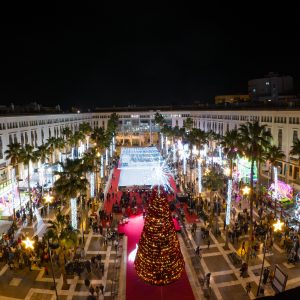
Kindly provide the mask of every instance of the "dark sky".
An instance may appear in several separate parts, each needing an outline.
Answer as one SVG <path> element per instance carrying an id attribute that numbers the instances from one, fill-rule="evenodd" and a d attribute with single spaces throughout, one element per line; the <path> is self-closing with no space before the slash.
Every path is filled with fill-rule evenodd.
<path id="1" fill-rule="evenodd" d="M 221 7 L 217 1 L 210 1 L 211 5 L 188 6 L 183 0 L 180 5 L 163 5 L 161 1 L 156 5 L 149 1 L 139 6 L 123 1 L 123 5 L 113 1 L 99 1 L 90 2 L 82 1 L 78 5 L 72 2 L 68 5 L 53 1 L 46 7 L 39 7 L 29 1 L 24 1 L 23 7 L 13 2 L 10 7 L 2 7 L 0 22 L 1 29 L 0 104 L 28 102 L 32 100 L 42 104 L 87 107 L 136 104 L 161 104 L 190 103 L 194 101 L 209 102 L 218 94 L 247 92 L 247 80 L 261 77 L 270 71 L 292 75 L 295 79 L 296 87 L 299 91 L 300 72 L 299 23 L 298 9 L 290 5 L 289 1 L 279 3 L 262 1 L 240 1 L 239 5 L 230 7 L 230 1 Z M 110 5 L 99 4 L 103 2 L 109 2 Z"/>

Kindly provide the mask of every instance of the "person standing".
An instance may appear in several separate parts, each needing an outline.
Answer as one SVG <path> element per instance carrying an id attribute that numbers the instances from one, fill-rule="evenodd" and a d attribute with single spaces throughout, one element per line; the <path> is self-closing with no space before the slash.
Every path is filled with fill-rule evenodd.
<path id="1" fill-rule="evenodd" d="M 249 294 L 251 290 L 251 284 L 249 281 L 246 286 L 246 293 Z"/>
<path id="2" fill-rule="evenodd" d="M 210 239 L 208 235 L 207 245 L 207 249 L 209 249 L 210 245 Z"/>
<path id="3" fill-rule="evenodd" d="M 104 295 L 104 286 L 101 282 L 99 287 L 101 291 L 102 295 Z"/>

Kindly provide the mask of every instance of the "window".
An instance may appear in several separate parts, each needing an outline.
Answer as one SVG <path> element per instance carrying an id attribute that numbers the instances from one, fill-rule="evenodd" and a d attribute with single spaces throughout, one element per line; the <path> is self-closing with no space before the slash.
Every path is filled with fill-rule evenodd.
<path id="1" fill-rule="evenodd" d="M 42 144 L 44 144 L 44 132 L 42 128 L 41 130 L 41 136 Z"/>
<path id="2" fill-rule="evenodd" d="M 295 180 L 299 178 L 299 167 L 295 167 L 294 170 L 294 174 L 293 179 Z"/>
<path id="3" fill-rule="evenodd" d="M 298 134 L 297 130 L 293 130 L 293 143 L 295 143 L 298 139 Z"/>
<path id="4" fill-rule="evenodd" d="M 282 149 L 282 129 L 279 129 L 278 132 L 278 145 L 279 149 Z"/>
<path id="5" fill-rule="evenodd" d="M 289 176 L 291 177 L 293 173 L 293 167 L 291 164 L 289 167 Z"/>
<path id="6" fill-rule="evenodd" d="M 24 146 L 24 135 L 25 134 L 21 133 L 21 145 Z"/>

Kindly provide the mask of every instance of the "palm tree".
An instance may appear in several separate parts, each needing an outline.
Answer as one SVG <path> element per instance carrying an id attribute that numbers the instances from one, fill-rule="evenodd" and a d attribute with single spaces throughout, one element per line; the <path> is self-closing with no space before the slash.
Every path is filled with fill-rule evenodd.
<path id="1" fill-rule="evenodd" d="M 86 148 L 89 148 L 89 138 L 92 132 L 92 128 L 90 124 L 86 122 L 84 122 L 79 125 L 79 131 L 83 133 L 85 135 L 86 143 Z"/>
<path id="2" fill-rule="evenodd" d="M 159 127 L 159 141 L 161 149 L 163 144 L 162 145 L 160 134 L 161 136 L 161 130 L 166 123 L 165 119 L 162 114 L 161 114 L 157 112 L 156 113 L 154 117 L 154 121 L 156 125 L 157 124 Z"/>
<path id="3" fill-rule="evenodd" d="M 254 165 L 261 156 L 263 152 L 270 144 L 270 140 L 272 137 L 270 132 L 266 130 L 266 125 L 260 125 L 258 121 L 252 122 L 254 123 L 248 122 L 240 126 L 239 131 L 241 139 L 242 148 L 246 156 L 250 159 L 251 163 L 250 174 L 250 223 L 249 244 L 247 254 L 247 262 L 249 259 L 250 251 L 248 250 L 252 249 L 253 222 L 253 206 L 254 190 L 253 192 L 254 184 Z"/>
<path id="4" fill-rule="evenodd" d="M 193 126 L 193 124 L 194 124 L 192 119 L 191 117 L 188 117 L 184 120 L 183 125 L 184 129 L 185 127 L 186 132 L 188 132 L 192 130 Z"/>
<path id="5" fill-rule="evenodd" d="M 210 193 L 210 227 L 212 226 L 212 222 L 214 215 L 214 208 L 213 197 L 218 191 L 224 187 L 224 174 L 220 172 L 217 168 L 213 166 L 211 169 L 206 172 L 203 178 L 203 185 Z M 216 223 L 217 225 L 217 221 L 216 219 Z"/>
<path id="6" fill-rule="evenodd" d="M 276 167 L 278 167 L 278 162 L 283 160 L 285 158 L 285 154 L 284 153 L 278 146 L 273 145 L 269 147 L 268 146 L 267 151 L 265 157 L 268 162 L 269 160 L 269 162 L 271 166 L 271 183 L 273 180 L 273 176 L 274 176 L 273 172 L 273 168 Z"/>
<path id="7" fill-rule="evenodd" d="M 221 142 L 221 146 L 223 147 L 223 151 L 229 161 L 230 168 L 230 172 L 229 179 L 232 180 L 233 174 L 233 161 L 237 159 L 239 154 L 240 156 L 242 152 L 241 147 L 240 136 L 238 130 L 234 129 L 230 131 L 227 131 L 225 135 L 222 137 Z M 226 237 L 225 248 L 228 249 L 228 224 L 226 227 Z"/>
<path id="8" fill-rule="evenodd" d="M 110 116 L 110 117 L 107 124 L 107 135 L 110 135 L 111 137 L 115 136 L 117 131 L 119 120 L 119 118 L 117 114 L 116 113 L 112 113 Z"/>
<path id="9" fill-rule="evenodd" d="M 273 145 L 269 147 L 268 146 L 267 151 L 265 157 L 268 162 L 269 160 L 269 162 L 271 166 L 271 183 L 273 180 L 273 169 L 278 167 L 278 161 L 282 161 L 285 157 L 285 155 L 281 149 L 277 146 Z M 277 212 L 276 209 L 277 200 L 275 197 L 275 206 L 274 211 L 275 217 Z"/>
<path id="10" fill-rule="evenodd" d="M 61 273 L 63 277 L 63 283 L 65 287 L 67 284 L 67 280 L 65 268 L 65 250 L 72 248 L 76 248 L 78 244 L 78 230 L 74 229 L 70 224 L 68 220 L 65 215 L 63 215 L 59 212 L 57 216 L 55 221 L 49 221 L 49 226 L 46 233 L 45 233 L 44 237 L 47 241 L 49 248 L 58 248 L 59 254 L 60 267 Z"/>
<path id="11" fill-rule="evenodd" d="M 43 164 L 48 160 L 50 152 L 49 147 L 47 144 L 43 144 L 37 147 L 39 148 L 35 151 L 36 160 L 40 160 L 40 161 L 42 165 L 42 175 L 44 179 L 44 168 Z M 42 197 L 44 193 L 44 182 L 42 182 Z"/>
<path id="12" fill-rule="evenodd" d="M 291 148 L 290 155 L 297 156 L 299 163 L 300 165 L 300 141 L 297 137 L 297 139 L 293 141 L 292 150 Z"/>
<path id="13" fill-rule="evenodd" d="M 21 208 L 21 201 L 19 185 L 19 170 L 20 156 L 21 144 L 19 143 L 12 143 L 8 145 L 8 149 L 5 152 L 6 156 L 5 158 L 6 160 L 10 160 L 10 164 L 13 168 L 14 170 L 14 174 L 17 184 L 18 193 L 19 197 L 20 205 L 20 210 Z"/>
<path id="14" fill-rule="evenodd" d="M 30 162 L 35 162 L 37 159 L 36 155 L 34 152 L 34 147 L 29 144 L 25 144 L 25 145 L 20 151 L 20 162 L 22 162 L 26 167 L 27 165 L 27 179 L 29 198 L 29 211 L 31 222 L 33 218 L 32 205 L 32 199 L 30 181 Z"/>
<path id="15" fill-rule="evenodd" d="M 86 168 L 83 163 L 81 159 L 76 159 L 72 160 L 68 158 L 65 163 L 61 163 L 63 170 L 59 172 L 55 172 L 56 175 L 59 175 L 59 178 L 55 181 L 54 186 L 54 190 L 57 195 L 63 200 L 67 200 L 85 196 L 89 185 L 89 183 L 85 176 L 84 176 L 86 172 Z"/>
<path id="16" fill-rule="evenodd" d="M 78 151 L 77 149 L 80 141 L 83 141 L 85 139 L 85 135 L 80 131 L 76 131 L 74 134 L 69 137 L 68 141 L 69 143 L 74 149 L 75 156 L 72 156 L 77 158 L 78 156 Z"/>

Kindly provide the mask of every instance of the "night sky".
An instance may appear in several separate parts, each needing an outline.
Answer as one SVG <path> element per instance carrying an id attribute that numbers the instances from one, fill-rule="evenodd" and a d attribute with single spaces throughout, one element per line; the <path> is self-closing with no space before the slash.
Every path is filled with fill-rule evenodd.
<path id="1" fill-rule="evenodd" d="M 108 1 L 109 5 L 96 1 L 91 4 L 83 0 L 80 5 L 74 4 L 62 6 L 60 2 L 49 2 L 49 7 L 39 7 L 24 0 L 23 6 L 12 3 L 10 7 L 2 7 L 0 22 L 1 27 L 0 104 L 19 103 L 34 101 L 47 105 L 75 106 L 89 108 L 104 106 L 121 105 L 178 104 L 198 102 L 212 102 L 215 95 L 231 93 L 247 93 L 247 80 L 255 78 L 259 78 L 271 71 L 294 76 L 297 93 L 300 86 L 300 50 L 298 45 L 300 41 L 298 8 L 287 5 L 289 1 L 277 3 L 269 1 L 264 7 L 259 2 L 241 1 L 239 6 L 220 6 L 217 1 L 210 1 L 211 5 L 201 6 L 183 6 L 186 1 L 181 1 L 181 5 L 171 6 L 147 2 L 150 6 L 139 6 L 123 2 L 121 7 L 118 2 Z"/>

